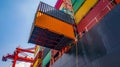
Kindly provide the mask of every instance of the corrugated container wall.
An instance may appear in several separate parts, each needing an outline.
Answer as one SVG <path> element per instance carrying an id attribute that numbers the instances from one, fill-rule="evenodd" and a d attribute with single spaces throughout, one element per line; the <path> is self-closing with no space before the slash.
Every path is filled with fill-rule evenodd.
<path id="1" fill-rule="evenodd" d="M 72 4 L 73 6 L 76 1 L 77 0 L 75 0 L 71 0 Z"/>
<path id="2" fill-rule="evenodd" d="M 105 16 L 104 17 L 100 22 L 93 27 L 86 33 L 84 33 L 84 35 L 80 40 L 77 46 L 79 47 L 73 46 L 73 47 L 70 51 L 62 56 L 59 60 L 54 63 L 52 67 L 120 67 L 120 29 L 119 31 L 120 27 L 120 4 L 119 4 L 115 7 Z M 76 56 L 76 49 L 78 53 L 77 54 Z"/>
<path id="3" fill-rule="evenodd" d="M 63 21 L 70 24 L 74 24 L 74 20 L 67 14 L 61 11 L 54 8 L 55 7 L 49 6 L 49 5 L 42 2 L 41 2 L 39 6 L 38 11 L 39 11 L 53 17 Z"/>
<path id="4" fill-rule="evenodd" d="M 42 65 L 42 67 L 46 67 L 46 65 L 50 62 L 51 56 L 51 51 L 49 51 L 49 52 L 45 57 L 43 60 Z"/>
<path id="5" fill-rule="evenodd" d="M 40 4 L 38 8 L 38 10 L 36 14 L 32 29 L 29 41 L 29 43 L 32 43 L 40 45 L 46 47 L 54 49 L 59 50 L 63 48 L 70 43 L 72 43 L 74 41 L 75 37 L 73 28 L 72 24 L 71 24 L 73 20 L 73 19 L 70 18 L 70 15 L 64 13 L 64 12 L 57 10 L 54 8 L 42 2 L 40 2 Z M 69 23 L 70 21 L 71 23 Z"/>
<path id="6" fill-rule="evenodd" d="M 74 33 L 73 26 L 62 21 L 61 21 L 49 16 L 39 12 L 37 13 L 37 17 L 35 21 L 36 21 L 35 24 L 35 26 L 45 29 L 47 29 L 52 32 L 62 35 L 63 35 L 69 38 L 74 39 Z M 46 19 L 47 19 L 47 20 L 46 21 Z M 64 29 L 64 27 L 65 27 L 65 28 Z M 69 30 L 69 31 L 68 32 L 68 30 Z"/>
<path id="7" fill-rule="evenodd" d="M 50 48 L 44 48 L 43 53 L 43 60 L 49 52 L 50 50 Z"/>
<path id="8" fill-rule="evenodd" d="M 112 3 L 112 1 L 108 0 L 102 1 L 104 0 L 100 0 L 91 10 L 79 23 L 77 26 L 78 32 L 81 33 L 82 33 L 89 30 L 90 29 L 104 17 L 114 6 Z"/>
<path id="9" fill-rule="evenodd" d="M 76 13 L 78 10 L 82 5 L 85 1 L 86 0 L 76 0 L 73 6 L 74 13 Z"/>
<path id="10" fill-rule="evenodd" d="M 86 0 L 82 6 L 81 6 L 77 12 L 76 11 L 75 18 L 76 24 L 80 24 L 78 23 L 84 18 L 82 17 L 86 17 L 84 16 L 89 12 L 92 7 L 94 7 L 94 6 L 97 2 L 99 0 Z"/>

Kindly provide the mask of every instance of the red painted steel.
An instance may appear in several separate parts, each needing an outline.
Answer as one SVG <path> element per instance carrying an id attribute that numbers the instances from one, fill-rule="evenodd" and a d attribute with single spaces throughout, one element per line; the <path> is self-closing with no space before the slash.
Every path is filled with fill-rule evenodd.
<path id="1" fill-rule="evenodd" d="M 51 56 L 50 65 L 53 65 L 58 59 L 62 57 L 63 54 L 69 51 L 72 47 L 71 46 L 67 46 L 65 47 L 59 51 L 57 50 L 51 49 L 51 53 L 52 55 Z"/>
<path id="2" fill-rule="evenodd" d="M 77 26 L 78 31 L 80 35 L 81 36 L 83 32 L 88 31 L 90 29 L 98 22 L 112 9 L 113 5 L 111 2 L 112 1 L 106 0 L 100 0 L 96 6 L 87 14 L 85 18 L 81 20 L 81 21 Z"/>
<path id="3" fill-rule="evenodd" d="M 13 59 L 13 62 L 12 67 L 15 67 L 15 65 L 17 61 L 21 61 L 33 63 L 34 59 L 33 58 L 29 58 L 25 56 L 20 56 L 18 55 L 24 52 L 26 52 L 34 54 L 34 51 L 32 51 L 36 49 L 35 48 L 23 49 L 18 47 L 18 49 L 17 47 L 14 53 L 15 54 L 10 55 L 12 54 L 9 54 L 5 56 L 4 55 L 2 60 L 5 61 L 7 61 L 7 59 Z"/>
<path id="4" fill-rule="evenodd" d="M 54 63 L 59 57 L 60 51 L 52 49 L 51 51 L 52 53 L 51 54 L 53 55 L 51 55 L 53 59 Z"/>
<path id="5" fill-rule="evenodd" d="M 25 62 L 33 63 L 33 58 L 23 57 L 22 56 L 18 56 L 18 53 L 16 53 L 15 55 L 8 54 L 7 56 L 4 57 L 8 59 L 13 59 L 14 58 L 15 59 L 15 62 L 17 60 L 17 61 L 24 61 Z M 15 55 L 17 55 L 15 56 Z M 16 57 L 16 58 L 15 58 Z"/>
<path id="6" fill-rule="evenodd" d="M 63 0 L 58 0 L 55 6 L 56 10 L 57 8 L 58 10 L 63 2 Z"/>
<path id="7" fill-rule="evenodd" d="M 51 49 L 52 55 L 53 56 L 55 56 L 57 54 L 58 50 Z"/>

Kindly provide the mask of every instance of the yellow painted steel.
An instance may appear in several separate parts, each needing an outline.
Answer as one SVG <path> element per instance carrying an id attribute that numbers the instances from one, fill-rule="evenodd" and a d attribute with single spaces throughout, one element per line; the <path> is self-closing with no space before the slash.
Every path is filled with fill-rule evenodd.
<path id="1" fill-rule="evenodd" d="M 38 67 L 38 64 L 42 62 L 42 60 L 41 59 L 37 59 L 34 64 L 33 67 Z"/>
<path id="2" fill-rule="evenodd" d="M 58 34 L 63 35 L 69 38 L 74 39 L 75 39 L 74 33 L 73 26 L 67 23 L 52 17 L 47 15 L 40 12 L 39 13 L 38 11 L 37 16 L 35 20 L 35 24 L 34 22 L 35 26 L 45 29 L 48 29 L 50 31 Z"/>
<path id="3" fill-rule="evenodd" d="M 40 46 L 38 45 L 36 45 L 35 52 L 34 51 L 34 55 L 35 57 L 38 52 L 40 48 Z"/>
<path id="4" fill-rule="evenodd" d="M 86 0 L 82 6 L 80 7 L 82 8 L 78 8 L 80 9 L 76 12 L 75 17 L 76 24 L 78 24 L 81 20 L 89 11 L 97 2 L 99 0 Z"/>

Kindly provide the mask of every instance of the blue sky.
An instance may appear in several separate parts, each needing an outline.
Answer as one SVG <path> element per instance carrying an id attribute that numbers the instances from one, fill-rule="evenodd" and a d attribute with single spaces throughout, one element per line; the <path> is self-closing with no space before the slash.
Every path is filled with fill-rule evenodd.
<path id="1" fill-rule="evenodd" d="M 10 60 L 6 62 L 2 62 L 2 56 L 8 54 L 6 53 L 10 53 L 12 54 L 14 52 L 15 48 L 19 46 L 25 48 L 31 47 L 35 46 L 32 44 L 28 44 L 28 40 L 30 32 L 30 31 L 33 21 L 36 10 L 40 0 L 5 0 L 0 0 L 0 67 L 9 67 L 11 63 L 11 60 Z M 57 0 L 41 0 L 42 1 L 47 3 L 53 6 Z"/>

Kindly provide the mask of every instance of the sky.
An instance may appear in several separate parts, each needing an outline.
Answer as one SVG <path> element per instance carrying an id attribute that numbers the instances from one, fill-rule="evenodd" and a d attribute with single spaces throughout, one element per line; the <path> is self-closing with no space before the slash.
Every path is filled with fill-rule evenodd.
<path id="1" fill-rule="evenodd" d="M 7 55 L 8 53 L 12 54 L 14 52 L 15 48 L 19 46 L 23 48 L 29 48 L 34 47 L 34 44 L 32 44 L 28 43 L 28 41 L 30 33 L 31 28 L 35 14 L 37 8 L 40 1 L 40 0 L 0 0 L 0 67 L 10 67 L 11 63 L 12 65 L 12 60 L 8 60 L 7 62 L 2 62 L 2 56 Z M 54 6 L 57 0 L 41 0 L 42 1 L 49 4 L 50 5 Z"/>

